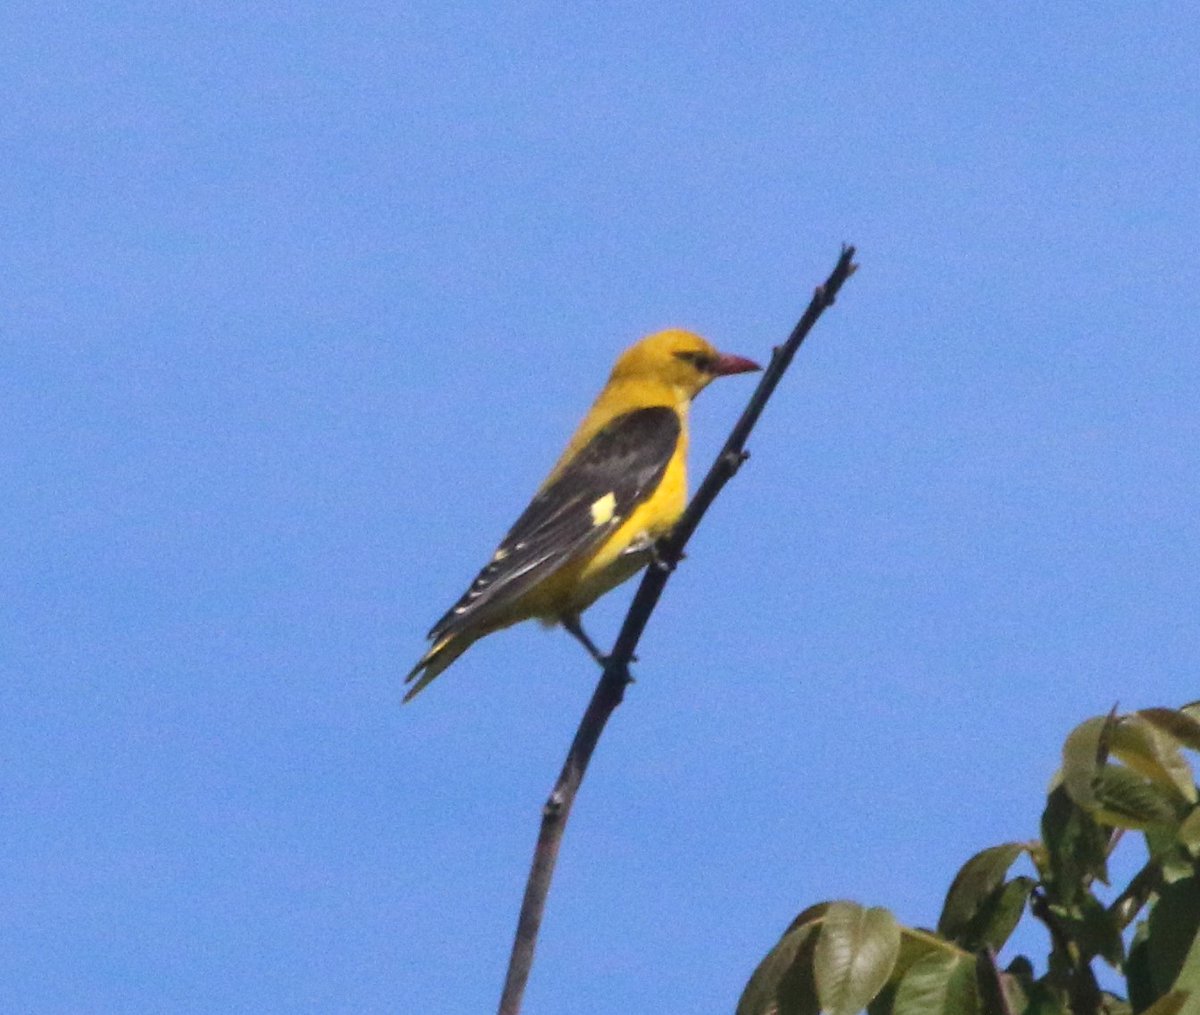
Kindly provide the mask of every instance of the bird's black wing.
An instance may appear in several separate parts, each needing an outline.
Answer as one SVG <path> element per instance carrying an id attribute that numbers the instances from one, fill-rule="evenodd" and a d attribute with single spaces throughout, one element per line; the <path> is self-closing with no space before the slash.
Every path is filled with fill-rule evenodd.
<path id="1" fill-rule="evenodd" d="M 550 484 L 538 493 L 502 541 L 490 563 L 482 569 L 463 596 L 430 631 L 429 637 L 435 640 L 475 624 L 507 607 L 536 583 L 585 552 L 598 546 L 658 487 L 678 443 L 681 425 L 677 413 L 668 406 L 651 406 L 620 415 L 601 428 Z"/>

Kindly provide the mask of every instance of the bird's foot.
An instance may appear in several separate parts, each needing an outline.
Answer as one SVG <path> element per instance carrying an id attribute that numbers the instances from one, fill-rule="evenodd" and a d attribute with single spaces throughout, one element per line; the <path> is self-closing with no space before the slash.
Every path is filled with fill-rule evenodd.
<path id="1" fill-rule="evenodd" d="M 678 564 L 686 558 L 686 554 L 680 551 L 671 558 L 665 552 L 665 541 L 660 540 L 650 544 L 649 552 L 652 567 L 669 574 L 674 571 Z"/>

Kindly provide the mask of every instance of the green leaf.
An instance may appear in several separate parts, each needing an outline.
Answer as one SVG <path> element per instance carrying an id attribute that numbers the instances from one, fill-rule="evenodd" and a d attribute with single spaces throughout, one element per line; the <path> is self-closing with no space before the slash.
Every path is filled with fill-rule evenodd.
<path id="1" fill-rule="evenodd" d="M 799 914 L 789 925 L 785 933 L 786 934 L 806 924 L 814 922 L 822 918 L 833 903 L 826 901 L 808 907 Z"/>
<path id="2" fill-rule="evenodd" d="M 894 977 L 898 979 L 915 962 L 931 953 L 947 955 L 965 955 L 964 951 L 951 942 L 926 929 L 901 926 L 901 940 L 900 951 L 894 969 Z"/>
<path id="3" fill-rule="evenodd" d="M 1162 994 L 1173 988 L 1192 990 L 1200 997 L 1200 925 L 1200 878 L 1194 876 L 1166 885 L 1149 915 L 1147 944 L 1149 969 L 1155 993 Z"/>
<path id="4" fill-rule="evenodd" d="M 1089 892 L 1083 895 L 1078 902 L 1070 906 L 1051 904 L 1050 909 L 1072 952 L 1078 951 L 1085 962 L 1094 956 L 1099 956 L 1114 967 L 1119 967 L 1124 958 L 1124 948 L 1120 926 L 1115 916 L 1110 914 L 1104 905 Z M 1075 965 L 1075 959 L 1071 957 L 1071 963 Z"/>
<path id="5" fill-rule="evenodd" d="M 1092 814 L 1103 823 L 1126 828 L 1143 829 L 1156 825 L 1174 825 L 1178 820 L 1176 809 L 1165 792 L 1153 783 L 1123 766 L 1108 764 L 1098 770 L 1094 783 L 1094 796 L 1097 803 Z"/>
<path id="6" fill-rule="evenodd" d="M 1140 1011 L 1140 1015 L 1181 1015 L 1190 997 L 1189 992 L 1180 990 L 1171 992 L 1161 997 L 1152 1005 Z M 1194 1003 L 1191 1010 L 1194 1014 L 1198 1010 Z"/>
<path id="7" fill-rule="evenodd" d="M 1184 802 L 1194 804 L 1197 800 L 1197 790 L 1193 773 L 1169 729 L 1162 728 L 1145 714 L 1133 714 L 1122 719 L 1113 730 L 1111 752 L 1127 765 Z M 1200 723 L 1194 723 L 1179 713 L 1162 710 L 1179 721 L 1196 727 L 1196 732 L 1200 736 Z"/>
<path id="8" fill-rule="evenodd" d="M 1076 938 L 1079 948 L 1087 955 L 1098 955 L 1115 968 L 1119 968 L 1125 957 L 1121 928 L 1115 919 L 1101 902 L 1089 893 L 1080 902 Z"/>
<path id="9" fill-rule="evenodd" d="M 1107 884 L 1106 853 L 1110 835 L 1073 801 L 1061 784 L 1050 793 L 1042 819 L 1042 838 L 1047 853 L 1048 869 L 1042 876 L 1052 885 L 1055 898 L 1069 905 L 1082 895 L 1088 883 L 1094 876 Z"/>
<path id="10" fill-rule="evenodd" d="M 1094 779 L 1105 754 L 1105 736 L 1111 721 L 1108 717 L 1097 717 L 1083 722 L 1071 732 L 1064 743 L 1062 772 L 1063 784 L 1072 800 L 1082 808 L 1089 810 L 1096 804 L 1093 788 Z"/>
<path id="11" fill-rule="evenodd" d="M 1137 925 L 1129 948 L 1124 970 L 1130 998 L 1135 1011 L 1140 1011 L 1150 1006 L 1159 996 L 1159 992 L 1155 990 L 1149 966 L 1148 945 L 1148 923 L 1142 919 Z"/>
<path id="12" fill-rule="evenodd" d="M 947 893 L 937 928 L 939 933 L 948 938 L 957 939 L 1003 882 L 1008 870 L 1026 848 L 1020 843 L 1012 842 L 985 849 L 971 857 L 957 873 Z"/>
<path id="13" fill-rule="evenodd" d="M 1190 996 L 1186 1007 L 1190 1014 L 1200 1011 L 1200 935 L 1194 935 L 1190 947 L 1184 958 L 1180 971 L 1171 987 L 1173 991 L 1184 992 Z"/>
<path id="14" fill-rule="evenodd" d="M 1024 955 L 1017 955 L 1010 963 L 1006 971 L 1010 975 L 1018 979 L 1023 983 L 1032 983 L 1034 976 L 1034 972 L 1032 962 Z"/>
<path id="15" fill-rule="evenodd" d="M 1030 991 L 1028 1005 L 1021 1015 L 1071 1015 L 1065 995 L 1061 991 L 1042 981 L 1038 981 Z"/>
<path id="16" fill-rule="evenodd" d="M 1181 824 L 1178 833 L 1178 840 L 1192 857 L 1200 858 L 1200 808 L 1194 808 L 1188 815 Z"/>
<path id="17" fill-rule="evenodd" d="M 907 971 L 897 988 L 891 1015 L 979 1015 L 979 1003 L 975 980 L 975 960 L 969 956 L 958 956 L 933 953 L 919 960 Z"/>
<path id="18" fill-rule="evenodd" d="M 1150 861 L 1157 866 L 1161 881 L 1171 883 L 1191 876 L 1200 869 L 1189 851 L 1192 836 L 1200 831 L 1200 827 L 1185 827 L 1186 821 L 1177 827 L 1157 825 L 1147 827 L 1143 832 Z"/>
<path id="19" fill-rule="evenodd" d="M 1143 709 L 1136 713 L 1170 736 L 1180 744 L 1194 751 L 1200 751 L 1200 714 L 1189 714 L 1189 710 L 1200 711 L 1195 704 L 1179 710 L 1160 708 Z"/>
<path id="20" fill-rule="evenodd" d="M 1019 877 L 1014 879 L 995 891 L 964 930 L 960 942 L 967 950 L 976 950 L 982 947 L 989 947 L 997 951 L 1002 948 L 1015 929 L 1023 914 L 1029 897 L 1036 883 L 1033 878 Z"/>
<path id="21" fill-rule="evenodd" d="M 869 1015 L 892 1015 L 896 987 L 910 968 L 928 955 L 940 955 L 945 957 L 970 958 L 968 954 L 953 943 L 927 930 L 900 926 L 901 939 L 899 953 L 893 969 L 891 980 L 868 1006 Z"/>
<path id="22" fill-rule="evenodd" d="M 856 1015 L 877 995 L 891 975 L 899 953 L 901 938 L 899 927 L 893 915 L 882 907 L 866 909 L 852 902 L 835 902 L 826 911 L 816 948 L 813 963 L 817 994 L 821 1008 L 828 1015 Z"/>
<path id="23" fill-rule="evenodd" d="M 820 926 L 810 921 L 789 928 L 753 973 L 738 1003 L 735 1015 L 820 1015 L 812 972 L 812 961 Z"/>

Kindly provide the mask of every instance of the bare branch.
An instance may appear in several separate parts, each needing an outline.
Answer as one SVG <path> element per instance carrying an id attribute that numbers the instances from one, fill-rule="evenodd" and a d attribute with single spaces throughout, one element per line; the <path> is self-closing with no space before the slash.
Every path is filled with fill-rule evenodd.
<path id="1" fill-rule="evenodd" d="M 566 821 L 595 746 L 611 714 L 620 703 L 630 679 L 628 667 L 644 629 L 685 546 L 714 499 L 747 457 L 744 445 L 793 356 L 824 310 L 833 304 L 842 285 L 855 269 L 853 246 L 844 246 L 834 269 L 824 284 L 817 287 L 810 303 L 786 342 L 773 350 L 772 357 L 747 406 L 673 532 L 658 548 L 658 562 L 647 568 L 622 625 L 614 647 L 576 733 L 557 781 L 544 807 L 540 831 L 522 905 L 498 1015 L 518 1015 L 533 960 L 536 942 Z"/>

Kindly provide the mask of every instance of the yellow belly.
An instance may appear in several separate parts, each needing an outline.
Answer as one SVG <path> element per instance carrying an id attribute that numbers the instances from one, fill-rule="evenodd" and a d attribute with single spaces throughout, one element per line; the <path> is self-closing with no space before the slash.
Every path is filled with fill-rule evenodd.
<path id="1" fill-rule="evenodd" d="M 678 520 L 686 505 L 685 448 L 681 442 L 658 487 L 602 545 L 599 551 L 582 561 L 567 565 L 533 589 L 523 604 L 525 613 L 552 622 L 564 614 L 583 612 L 600 596 L 626 580 L 647 564 L 650 557 L 649 548 L 656 540 L 666 535 Z"/>

